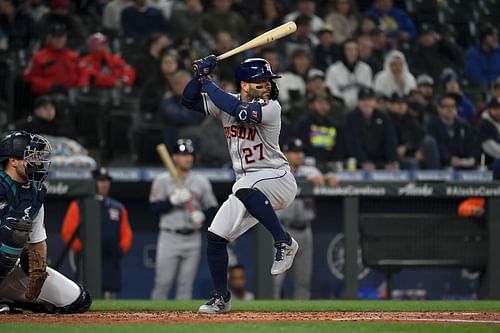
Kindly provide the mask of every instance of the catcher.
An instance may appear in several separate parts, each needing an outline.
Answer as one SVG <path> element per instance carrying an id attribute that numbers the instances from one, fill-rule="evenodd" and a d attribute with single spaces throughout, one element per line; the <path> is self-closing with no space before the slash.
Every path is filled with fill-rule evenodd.
<path id="1" fill-rule="evenodd" d="M 36 312 L 59 313 L 75 313 L 88 311 L 92 301 L 90 293 L 58 272 L 46 266 L 47 247 L 43 203 L 47 188 L 42 184 L 46 178 L 50 163 L 49 157 L 52 149 L 48 141 L 42 136 L 21 131 L 11 133 L 0 141 L 0 161 L 2 165 L 0 172 L 0 313 L 28 310 Z"/>

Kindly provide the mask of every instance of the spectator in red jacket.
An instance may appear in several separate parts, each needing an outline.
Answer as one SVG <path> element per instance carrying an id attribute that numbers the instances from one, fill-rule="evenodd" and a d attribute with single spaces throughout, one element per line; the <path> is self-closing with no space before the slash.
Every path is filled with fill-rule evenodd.
<path id="1" fill-rule="evenodd" d="M 78 61 L 78 54 L 66 47 L 67 38 L 65 25 L 55 24 L 50 27 L 45 46 L 35 53 L 32 57 L 29 64 L 24 73 L 24 79 L 31 83 L 32 90 L 36 95 L 50 93 L 66 93 L 68 89 L 76 87 L 78 83 L 79 74 Z"/>
<path id="2" fill-rule="evenodd" d="M 119 55 L 111 53 L 108 46 L 108 39 L 103 33 L 93 33 L 87 40 L 88 54 L 80 59 L 80 69 L 83 73 L 80 77 L 80 85 L 86 87 L 91 86 L 99 88 L 113 88 L 130 87 L 133 85 L 136 75 L 135 69 L 126 63 L 124 59 Z"/>

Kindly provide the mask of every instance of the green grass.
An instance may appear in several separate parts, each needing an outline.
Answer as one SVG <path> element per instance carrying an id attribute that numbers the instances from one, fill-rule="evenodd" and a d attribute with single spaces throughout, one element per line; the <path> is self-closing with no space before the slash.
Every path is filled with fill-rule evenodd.
<path id="1" fill-rule="evenodd" d="M 237 311 L 292 311 L 296 312 L 315 311 L 348 311 L 352 312 L 357 311 L 403 311 L 446 312 L 451 311 L 492 312 L 500 312 L 500 301 L 357 301 L 335 300 L 301 301 L 289 301 L 258 300 L 249 302 L 239 301 L 232 302 L 232 310 Z M 91 309 L 94 311 L 195 311 L 206 300 L 174 301 L 129 300 L 111 301 L 102 301 L 96 300 Z"/>
<path id="2" fill-rule="evenodd" d="M 236 332 L 246 333 L 273 332 L 295 333 L 308 332 L 360 333 L 373 332 L 388 332 L 429 333 L 442 332 L 465 333 L 479 333 L 500 332 L 500 325 L 467 324 L 394 323 L 352 322 L 281 322 L 263 323 L 193 324 L 101 325 L 78 324 L 66 325 L 60 324 L 56 325 L 18 324 L 2 324 L 0 316 L 0 332 L 31 333 L 88 333 L 121 332 L 125 333 L 138 332 L 154 333 L 159 332 L 217 333 Z M 269 301 L 233 302 L 233 311 L 294 311 L 298 312 L 311 311 L 360 311 L 420 311 L 459 312 L 500 312 L 500 301 L 357 301 L 326 300 L 322 301 Z M 195 311 L 204 300 L 182 301 L 166 301 L 132 300 L 108 301 L 96 300 L 92 307 L 91 311 Z"/>
<path id="3" fill-rule="evenodd" d="M 36 331 L 38 333 L 44 332 L 59 333 L 96 333 L 104 332 L 108 333 L 121 333 L 144 332 L 150 333 L 165 332 L 179 333 L 183 332 L 190 333 L 208 333 L 212 332 L 223 333 L 235 332 L 242 333 L 276 332 L 291 333 L 329 332 L 342 333 L 361 333 L 374 332 L 381 333 L 385 332 L 412 333 L 429 333 L 442 332 L 465 333 L 498 333 L 500 329 L 496 326 L 451 324 L 447 325 L 439 324 L 403 324 L 381 323 L 323 323 L 261 323 L 221 324 L 179 324 L 157 325 L 135 325 L 122 326 L 98 325 L 24 325 L 14 324 L 0 325 L 0 329 L 2 333 L 32 333 Z"/>

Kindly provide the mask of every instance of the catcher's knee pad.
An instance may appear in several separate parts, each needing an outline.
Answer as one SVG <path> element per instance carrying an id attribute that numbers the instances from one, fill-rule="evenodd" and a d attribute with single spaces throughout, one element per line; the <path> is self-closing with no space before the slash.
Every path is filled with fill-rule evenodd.
<path id="1" fill-rule="evenodd" d="M 32 225 L 32 221 L 25 219 L 19 219 L 11 217 L 7 217 L 0 226 L 0 283 L 14 266 L 28 240 Z"/>
<path id="2" fill-rule="evenodd" d="M 92 303 L 92 297 L 90 293 L 82 287 L 80 285 L 81 292 L 79 297 L 74 302 L 69 305 L 63 307 L 59 307 L 54 310 L 54 312 L 62 314 L 83 313 L 88 311 Z"/>

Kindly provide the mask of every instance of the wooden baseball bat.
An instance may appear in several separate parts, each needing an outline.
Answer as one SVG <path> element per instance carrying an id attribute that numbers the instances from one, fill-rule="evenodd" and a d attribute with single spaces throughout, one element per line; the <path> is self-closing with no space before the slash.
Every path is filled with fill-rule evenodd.
<path id="1" fill-rule="evenodd" d="M 176 184 L 177 188 L 181 188 L 185 187 L 177 172 L 177 170 L 173 162 L 169 152 L 164 143 L 156 145 L 156 149 L 165 167 L 171 175 L 174 180 Z M 186 209 L 190 212 L 194 211 L 191 200 L 185 204 Z"/>
<path id="2" fill-rule="evenodd" d="M 294 21 L 290 21 L 283 24 L 264 33 L 241 45 L 218 56 L 217 57 L 217 61 L 219 61 L 234 55 L 256 47 L 258 47 L 282 38 L 295 32 L 297 28 Z"/>
<path id="3" fill-rule="evenodd" d="M 165 167 L 171 175 L 175 182 L 177 187 L 180 188 L 184 187 L 182 180 L 180 179 L 178 175 L 177 170 L 167 149 L 165 145 L 166 144 L 161 143 L 156 146 L 156 149 Z"/>

